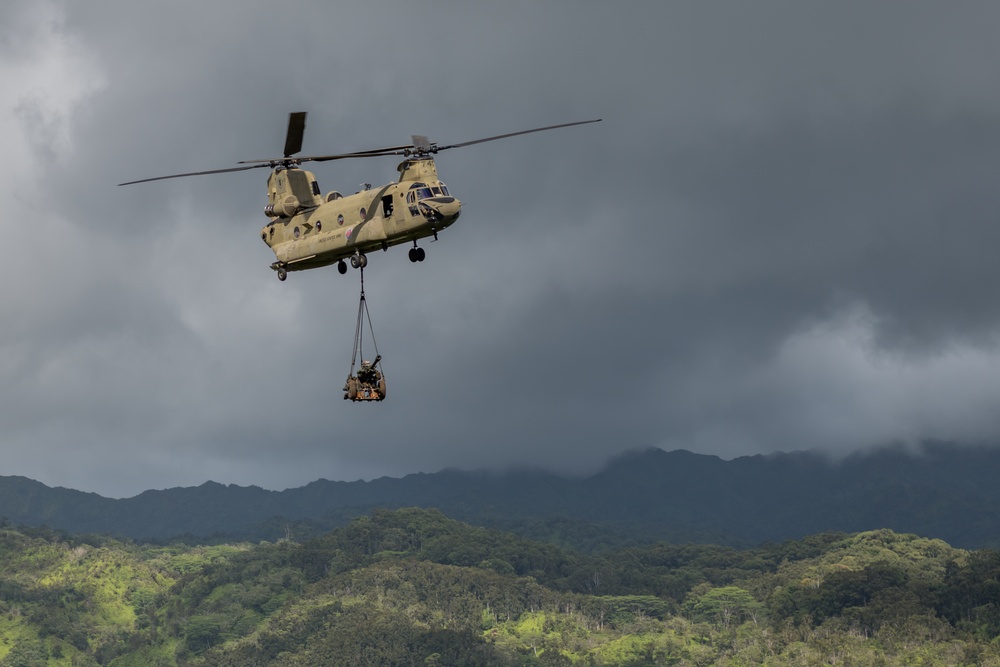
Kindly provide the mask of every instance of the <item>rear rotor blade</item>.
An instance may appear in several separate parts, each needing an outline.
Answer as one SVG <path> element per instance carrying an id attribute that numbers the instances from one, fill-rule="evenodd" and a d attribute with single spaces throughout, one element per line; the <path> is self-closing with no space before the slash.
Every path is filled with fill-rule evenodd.
<path id="1" fill-rule="evenodd" d="M 293 112 L 289 114 L 289 119 L 284 152 L 284 157 L 288 157 L 301 151 L 306 119 L 306 112 Z"/>
<path id="2" fill-rule="evenodd" d="M 348 153 L 313 156 L 306 156 L 291 158 L 287 161 L 293 163 L 299 163 L 312 161 L 317 162 L 354 158 L 373 157 L 392 155 L 403 155 L 407 150 L 415 148 L 411 145 L 406 145 L 402 146 L 390 147 L 365 151 L 359 151 Z M 254 160 L 244 160 L 239 162 L 239 164 L 265 163 L 279 163 L 284 161 L 280 159 L 258 159 Z"/>
<path id="3" fill-rule="evenodd" d="M 120 186 L 162 180 L 191 176 L 214 174 L 241 171 L 261 167 L 271 166 L 268 164 L 252 164 L 254 165 L 213 170 L 184 173 L 137 180 L 118 184 Z"/>

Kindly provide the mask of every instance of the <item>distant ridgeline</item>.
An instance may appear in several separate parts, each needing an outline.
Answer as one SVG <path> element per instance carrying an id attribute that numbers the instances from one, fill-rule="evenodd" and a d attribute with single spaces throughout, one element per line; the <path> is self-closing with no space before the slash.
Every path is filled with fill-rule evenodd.
<path id="1" fill-rule="evenodd" d="M 714 456 L 654 449 L 629 453 L 612 460 L 602 471 L 584 479 L 537 471 L 514 471 L 503 473 L 448 471 L 356 482 L 319 481 L 282 492 L 209 482 L 198 487 L 148 491 L 129 499 L 108 499 L 95 494 L 50 487 L 22 477 L 0 477 L 0 514 L 8 524 L 43 525 L 72 533 L 102 533 L 142 540 L 164 540 L 185 536 L 199 541 L 297 539 L 318 535 L 377 508 L 432 507 L 457 520 L 489 526 L 591 552 L 637 543 L 660 541 L 747 545 L 798 538 L 828 531 L 854 532 L 884 528 L 936 538 L 962 548 L 1000 548 L 1000 449 L 928 443 L 915 453 L 901 448 L 884 448 L 856 454 L 836 463 L 817 453 L 778 454 L 723 460 Z"/>

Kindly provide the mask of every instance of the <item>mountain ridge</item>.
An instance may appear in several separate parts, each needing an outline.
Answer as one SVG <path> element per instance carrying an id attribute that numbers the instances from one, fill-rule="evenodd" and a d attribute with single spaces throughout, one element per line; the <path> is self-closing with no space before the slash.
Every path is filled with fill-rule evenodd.
<path id="1" fill-rule="evenodd" d="M 709 542 L 742 545 L 796 538 L 825 531 L 853 532 L 883 528 L 941 538 L 956 546 L 979 548 L 1000 545 L 995 526 L 1000 525 L 1000 491 L 994 481 L 1000 477 L 1000 449 L 926 442 L 918 448 L 884 447 L 833 460 L 817 452 L 778 453 L 726 459 L 684 450 L 638 449 L 613 457 L 603 469 L 589 476 L 571 477 L 541 470 L 475 471 L 446 470 L 351 482 L 322 479 L 281 491 L 209 481 L 199 486 L 146 491 L 127 499 L 109 499 L 93 493 L 45 485 L 25 477 L 0 475 L 0 514 L 10 521 L 79 533 L 103 533 L 140 540 L 164 540 L 185 534 L 197 538 L 220 536 L 242 539 L 276 539 L 293 524 L 298 529 L 328 530 L 376 508 L 428 507 L 472 524 L 514 526 L 555 520 L 627 534 L 635 541 Z"/>

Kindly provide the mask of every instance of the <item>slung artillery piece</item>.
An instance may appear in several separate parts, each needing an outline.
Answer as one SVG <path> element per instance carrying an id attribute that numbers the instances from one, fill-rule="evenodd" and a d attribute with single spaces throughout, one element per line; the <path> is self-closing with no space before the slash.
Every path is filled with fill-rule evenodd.
<path id="1" fill-rule="evenodd" d="M 441 146 L 422 136 L 412 136 L 412 144 L 340 154 L 295 157 L 301 151 L 306 119 L 306 112 L 290 113 L 283 158 L 241 161 L 237 167 L 171 175 L 120 183 L 126 185 L 165 179 L 268 168 L 273 170 L 268 180 L 268 202 L 263 211 L 270 221 L 261 229 L 261 237 L 274 253 L 277 260 L 270 265 L 281 281 L 285 280 L 288 272 L 337 264 L 340 274 L 347 273 L 346 259 L 355 269 L 367 265 L 367 253 L 405 243 L 412 243 L 409 253 L 410 262 L 424 261 L 426 251 L 416 243 L 427 236 L 434 238 L 459 218 L 462 204 L 440 179 L 433 156 L 442 151 L 530 133 L 596 122 L 600 119 L 559 124 Z M 323 194 L 313 173 L 299 167 L 304 162 L 320 162 L 382 156 L 403 156 L 398 166 L 399 179 L 374 191 L 368 186 L 360 192 L 345 196 L 336 191 Z"/>
<path id="2" fill-rule="evenodd" d="M 360 267 L 361 288 L 354 343 L 354 347 L 349 374 L 344 386 L 344 399 L 355 401 L 383 401 L 386 396 L 386 384 L 385 375 L 380 362 L 382 358 L 374 338 L 374 330 L 372 326 L 364 289 L 364 267 Z M 373 361 L 365 360 L 364 343 L 365 323 L 376 355 Z M 359 356 L 362 360 L 361 366 L 355 370 Z"/>
<path id="3" fill-rule="evenodd" d="M 352 372 L 349 376 L 344 387 L 344 399 L 355 401 L 379 401 L 384 400 L 386 393 L 386 382 L 383 374 L 379 369 L 380 355 L 373 361 L 364 360 L 358 369 L 356 375 Z"/>

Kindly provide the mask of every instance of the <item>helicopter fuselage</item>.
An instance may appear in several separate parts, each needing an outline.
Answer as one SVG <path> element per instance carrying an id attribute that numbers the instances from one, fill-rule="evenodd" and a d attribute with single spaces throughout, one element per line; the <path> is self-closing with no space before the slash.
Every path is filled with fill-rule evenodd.
<path id="1" fill-rule="evenodd" d="M 461 204 L 440 180 L 433 159 L 429 157 L 408 158 L 399 164 L 400 180 L 376 189 L 367 189 L 345 196 L 335 191 L 322 195 L 312 172 L 295 167 L 275 169 L 268 181 L 269 202 L 264 213 L 271 219 L 261 232 L 261 238 L 274 252 L 276 260 L 271 266 L 283 281 L 287 271 L 303 270 L 339 263 L 340 272 L 347 272 L 343 259 L 350 258 L 353 266 L 365 266 L 365 253 L 412 241 L 411 261 L 422 261 L 424 251 L 416 247 L 416 240 L 433 236 L 456 221 L 461 211 Z"/>
<path id="2" fill-rule="evenodd" d="M 440 180 L 432 156 L 442 151 L 528 134 L 596 122 L 601 119 L 570 122 L 486 137 L 459 143 L 440 145 L 421 135 L 412 135 L 412 144 L 345 153 L 296 157 L 301 150 L 307 112 L 294 112 L 289 115 L 283 158 L 241 161 L 236 167 L 174 174 L 124 182 L 118 185 L 129 185 L 176 178 L 243 171 L 256 168 L 269 168 L 273 170 L 268 180 L 268 202 L 264 211 L 270 222 L 261 230 L 261 238 L 274 253 L 277 260 L 270 265 L 280 280 L 286 280 L 287 272 L 315 268 L 337 263 L 340 274 L 347 271 L 346 258 L 356 268 L 364 268 L 368 252 L 410 242 L 409 259 L 413 262 L 424 261 L 425 251 L 416 244 L 419 239 L 437 235 L 458 220 L 462 205 Z M 333 160 L 390 156 L 406 156 L 398 166 L 399 180 L 373 191 L 366 183 L 365 189 L 347 197 L 334 190 L 323 196 L 314 174 L 299 167 L 305 162 L 325 162 Z"/>

